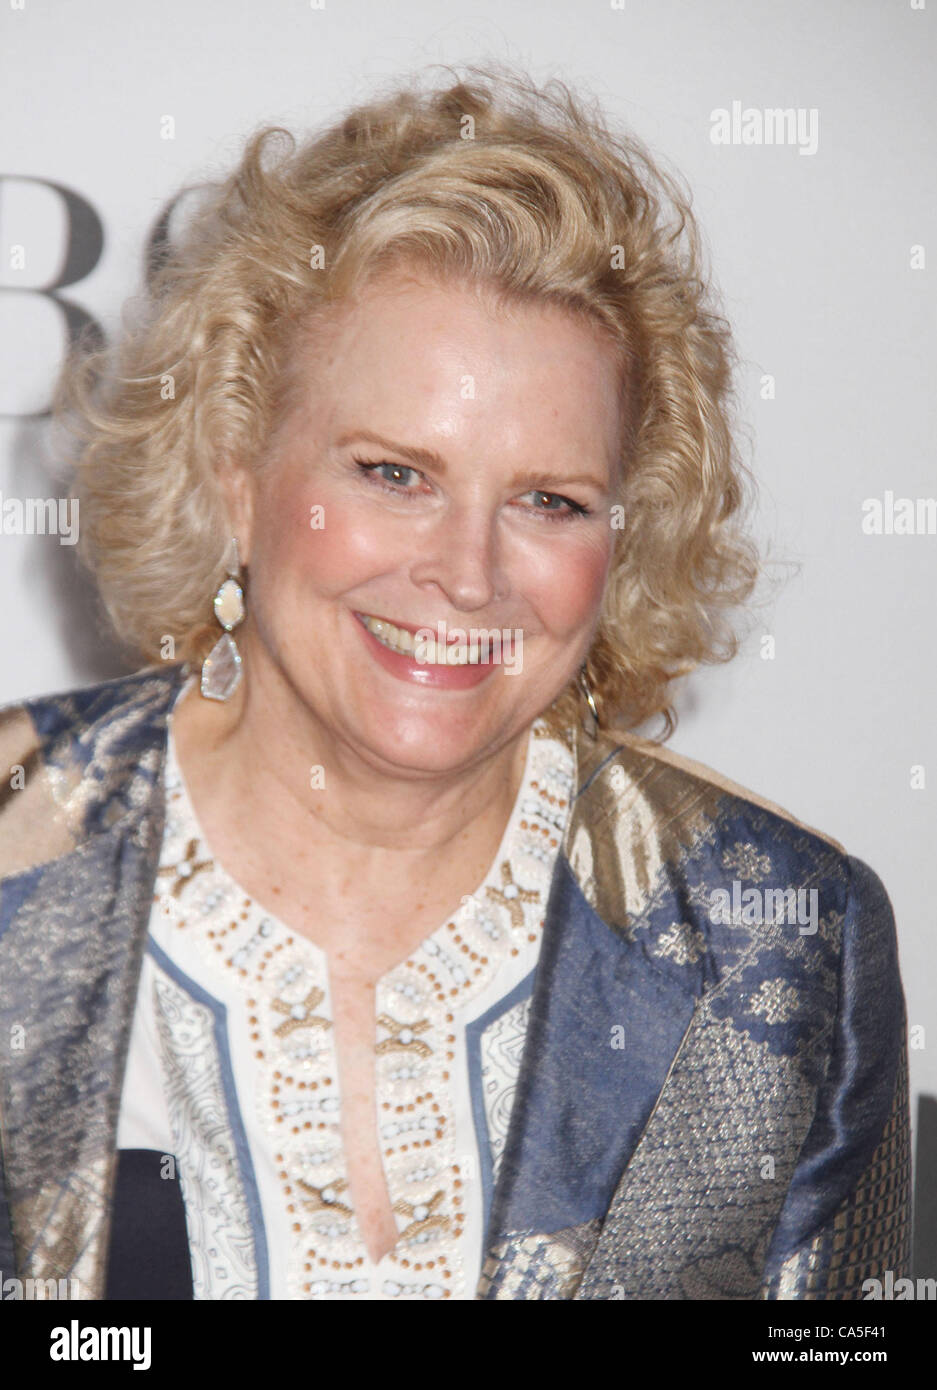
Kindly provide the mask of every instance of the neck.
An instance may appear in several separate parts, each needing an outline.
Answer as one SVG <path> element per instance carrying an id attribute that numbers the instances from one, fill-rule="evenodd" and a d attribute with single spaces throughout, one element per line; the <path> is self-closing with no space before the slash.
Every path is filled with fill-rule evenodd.
<path id="1" fill-rule="evenodd" d="M 353 743 L 325 726 L 281 677 L 256 664 L 245 676 L 233 698 L 224 704 L 204 700 L 195 688 L 179 699 L 173 719 L 177 757 L 209 840 L 214 825 L 222 836 L 234 816 L 272 863 L 299 865 L 315 852 L 318 863 L 352 864 L 365 877 L 386 873 L 390 861 L 413 883 L 413 874 L 434 877 L 434 867 L 457 854 L 466 866 L 476 862 L 484 869 L 496 850 L 524 775 L 529 729 L 467 768 L 444 774 L 415 774 L 374 765 Z"/>

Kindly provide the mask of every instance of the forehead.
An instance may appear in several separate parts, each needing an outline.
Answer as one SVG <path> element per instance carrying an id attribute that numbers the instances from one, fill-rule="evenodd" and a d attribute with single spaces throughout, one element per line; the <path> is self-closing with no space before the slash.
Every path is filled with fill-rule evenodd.
<path id="1" fill-rule="evenodd" d="M 518 427 L 544 422 L 591 447 L 601 438 L 616 454 L 628 388 L 625 351 L 598 322 L 553 302 L 508 296 L 475 277 L 438 277 L 407 266 L 372 276 L 353 296 L 318 310 L 299 321 L 287 355 L 289 382 L 287 408 L 315 407 L 316 414 L 369 411 L 392 412 L 396 428 L 407 428 L 418 416 L 444 413 L 456 401 L 474 401 L 474 414 L 486 413 L 491 425 Z"/>

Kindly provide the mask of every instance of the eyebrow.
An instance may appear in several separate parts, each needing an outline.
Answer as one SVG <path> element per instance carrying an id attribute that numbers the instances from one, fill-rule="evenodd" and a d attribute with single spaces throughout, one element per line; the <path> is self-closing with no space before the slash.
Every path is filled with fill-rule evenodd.
<path id="1" fill-rule="evenodd" d="M 399 444 L 369 430 L 356 430 L 343 434 L 337 441 L 337 447 L 344 447 L 356 441 L 370 442 L 402 457 L 419 466 L 433 469 L 441 476 L 446 476 L 448 466 L 437 452 L 419 447 Z M 526 470 L 512 478 L 512 486 L 527 484 L 534 486 L 545 484 L 559 485 L 582 484 L 591 485 L 604 493 L 609 485 L 591 474 L 572 474 Z"/>

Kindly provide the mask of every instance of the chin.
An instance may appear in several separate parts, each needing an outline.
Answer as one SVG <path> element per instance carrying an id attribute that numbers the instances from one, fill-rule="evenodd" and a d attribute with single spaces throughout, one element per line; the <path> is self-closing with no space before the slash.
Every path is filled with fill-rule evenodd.
<path id="1" fill-rule="evenodd" d="M 493 707 L 458 710 L 442 702 L 435 708 L 405 710 L 398 708 L 389 713 L 386 705 L 362 716 L 351 736 L 359 753 L 365 754 L 368 749 L 384 763 L 417 771 L 439 772 L 460 767 L 488 749 L 504 726 L 503 717 L 497 720 Z"/>

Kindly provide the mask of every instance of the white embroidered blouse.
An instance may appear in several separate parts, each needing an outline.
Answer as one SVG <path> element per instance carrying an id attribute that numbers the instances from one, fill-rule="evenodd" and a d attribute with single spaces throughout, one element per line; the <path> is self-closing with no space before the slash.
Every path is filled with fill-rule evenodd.
<path id="1" fill-rule="evenodd" d="M 156 1150 L 178 1163 L 196 1299 L 472 1299 L 480 1273 L 484 1230 L 513 1100 L 549 887 L 571 800 L 573 754 L 539 719 L 531 729 L 522 784 L 499 848 L 484 881 L 458 911 L 377 982 L 375 1084 L 383 1166 L 399 1234 L 396 1246 L 375 1265 L 367 1253 L 351 1206 L 340 1129 L 341 1095 L 333 1040 L 327 956 L 250 897 L 212 855 L 197 821 L 177 763 L 170 719 L 166 772 L 166 823 L 119 1115 L 118 1147 Z"/>

